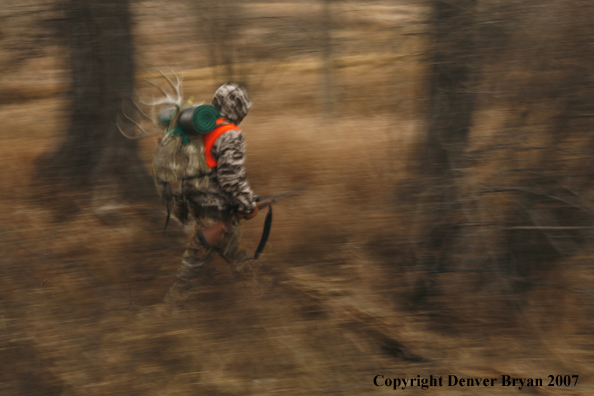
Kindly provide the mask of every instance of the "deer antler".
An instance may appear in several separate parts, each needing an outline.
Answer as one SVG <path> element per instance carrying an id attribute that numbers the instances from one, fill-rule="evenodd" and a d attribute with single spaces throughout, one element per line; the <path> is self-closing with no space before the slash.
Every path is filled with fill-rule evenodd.
<path id="1" fill-rule="evenodd" d="M 137 128 L 141 131 L 141 134 L 136 136 L 132 136 L 125 133 L 123 129 L 125 126 L 119 114 L 117 116 L 116 121 L 116 125 L 121 134 L 125 137 L 131 140 L 135 140 L 140 139 L 147 137 L 154 136 L 158 131 L 149 132 L 144 128 L 139 123 L 129 116 L 122 110 L 121 114 L 125 119 L 133 124 Z M 141 116 L 151 121 L 154 127 L 157 127 L 153 117 L 149 117 L 140 107 L 133 99 L 132 102 Z"/>
<path id="2" fill-rule="evenodd" d="M 165 104 L 173 104 L 179 107 L 181 107 L 183 99 L 182 84 L 181 80 L 175 72 L 171 71 L 175 77 L 177 83 L 175 83 L 164 73 L 158 68 L 156 69 L 167 81 L 171 87 L 174 91 L 174 95 L 172 95 L 166 91 L 159 85 L 150 80 L 146 79 L 144 80 L 159 89 L 165 96 L 165 98 L 161 98 L 150 102 L 140 102 L 146 105 L 153 106 Z"/>
<path id="3" fill-rule="evenodd" d="M 153 98 L 150 102 L 139 99 L 140 103 L 147 106 L 151 106 L 151 116 L 146 114 L 135 100 L 130 101 L 135 107 L 134 112 L 138 112 L 141 117 L 151 121 L 155 130 L 150 132 L 143 128 L 139 121 L 130 115 L 122 108 L 116 119 L 116 124 L 121 134 L 128 139 L 135 140 L 153 136 L 158 133 L 158 125 L 155 116 L 155 106 L 167 104 L 176 106 L 179 110 L 183 102 L 182 80 L 178 76 L 172 69 L 171 71 L 175 78 L 175 82 L 162 71 L 158 68 L 155 68 L 165 79 L 174 92 L 172 93 L 167 91 L 163 87 L 148 79 L 144 80 L 156 88 L 165 96 L 157 99 Z M 131 134 L 123 131 L 131 128 L 139 130 L 141 134 Z M 138 96 L 136 93 L 134 96 Z"/>

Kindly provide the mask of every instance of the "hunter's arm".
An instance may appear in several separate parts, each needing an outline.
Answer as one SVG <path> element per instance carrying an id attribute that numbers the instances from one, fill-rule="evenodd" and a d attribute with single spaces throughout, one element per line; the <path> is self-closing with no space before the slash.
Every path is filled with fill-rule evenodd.
<path id="1" fill-rule="evenodd" d="M 224 192 L 228 194 L 234 205 L 236 205 L 240 212 L 250 212 L 255 208 L 254 195 L 246 179 L 246 173 L 244 165 L 245 161 L 246 144 L 243 135 L 240 131 L 230 131 L 223 134 L 215 143 L 212 150 L 213 154 L 217 160 L 217 170 L 216 175 L 219 185 Z"/>

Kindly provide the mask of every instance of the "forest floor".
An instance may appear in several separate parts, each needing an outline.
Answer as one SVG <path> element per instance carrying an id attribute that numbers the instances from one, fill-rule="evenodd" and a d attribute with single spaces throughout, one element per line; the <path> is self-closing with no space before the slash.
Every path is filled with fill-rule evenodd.
<path id="1" fill-rule="evenodd" d="M 153 204 L 90 207 L 73 214 L 69 209 L 78 197 L 64 195 L 59 203 L 35 190 L 37 158 L 59 145 L 68 105 L 60 63 L 53 57 L 36 60 L 20 71 L 15 81 L 45 69 L 54 70 L 14 97 L 23 99 L 0 104 L 5 131 L 0 138 L 0 299 L 0 391 L 1 395 L 360 395 L 395 392 L 392 388 L 374 386 L 374 379 L 443 377 L 443 385 L 425 389 L 412 385 L 402 391 L 410 395 L 515 394 L 587 395 L 594 393 L 594 342 L 592 338 L 592 294 L 586 291 L 594 277 L 590 251 L 574 257 L 572 265 L 550 272 L 550 284 L 537 285 L 520 297 L 497 289 L 500 280 L 487 277 L 480 285 L 461 274 L 451 273 L 451 288 L 437 291 L 433 306 L 412 307 L 409 291 L 419 273 L 411 263 L 410 250 L 414 208 L 398 202 L 399 186 L 407 182 L 407 158 L 423 125 L 417 118 L 424 67 L 418 60 L 415 43 L 402 47 L 404 56 L 393 69 L 383 67 L 394 55 L 345 55 L 336 72 L 341 100 L 340 117 L 329 118 L 317 110 L 320 75 L 312 57 L 276 63 L 268 76 L 257 75 L 254 108 L 242 125 L 248 145 L 247 178 L 257 194 L 266 197 L 305 183 L 305 193 L 276 204 L 272 234 L 261 259 L 253 264 L 245 279 L 237 279 L 223 259 L 218 259 L 202 272 L 193 294 L 181 305 L 168 305 L 161 302 L 175 275 L 192 227 L 172 222 L 165 236 L 162 232 L 165 213 L 156 196 Z M 191 59 L 182 59 L 178 65 L 186 74 L 185 91 L 199 100 L 209 100 L 216 83 L 207 67 L 189 67 Z M 147 15 L 154 15 L 157 2 L 145 2 L 139 12 L 138 41 L 151 44 Z M 252 251 L 259 241 L 263 215 L 243 224 L 244 246 Z M 497 379 L 494 387 L 448 385 L 448 377 Z M 542 387 L 501 386 L 504 376 L 541 379 Z M 154 58 L 167 47 L 139 47 L 140 65 L 157 64 Z M 577 386 L 549 387 L 549 376 L 579 376 Z M 149 167 L 155 139 L 142 140 L 143 159 Z M 386 9 L 369 7 L 369 13 L 384 14 Z M 152 74 L 147 66 L 139 74 Z"/>

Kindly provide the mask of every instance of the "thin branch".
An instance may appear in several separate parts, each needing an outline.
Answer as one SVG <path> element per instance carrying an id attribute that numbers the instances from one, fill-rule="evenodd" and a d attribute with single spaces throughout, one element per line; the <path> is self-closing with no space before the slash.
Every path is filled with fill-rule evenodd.
<path id="1" fill-rule="evenodd" d="M 497 188 L 482 190 L 478 191 L 478 193 L 484 193 L 507 192 L 522 192 L 530 194 L 544 196 L 549 198 L 555 200 L 559 201 L 588 213 L 591 214 L 590 210 L 579 205 L 562 198 L 542 192 L 531 190 L 526 188 L 516 187 L 510 187 L 506 188 Z"/>

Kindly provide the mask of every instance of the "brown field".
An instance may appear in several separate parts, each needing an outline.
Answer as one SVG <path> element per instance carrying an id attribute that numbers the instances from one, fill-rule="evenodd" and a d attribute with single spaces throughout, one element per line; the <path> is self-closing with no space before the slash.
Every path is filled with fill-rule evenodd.
<path id="1" fill-rule="evenodd" d="M 248 145 L 247 176 L 256 194 L 266 197 L 306 183 L 304 194 L 276 204 L 273 228 L 267 248 L 246 279 L 236 279 L 225 262 L 218 258 L 202 274 L 195 293 L 181 306 L 169 307 L 160 302 L 172 282 L 191 229 L 172 222 L 166 236 L 161 235 L 165 213 L 156 196 L 153 204 L 90 207 L 72 216 L 67 193 L 56 203 L 37 189 L 35 166 L 40 155 L 57 147 L 67 122 L 68 74 L 59 47 L 0 78 L 0 117 L 4 125 L 0 147 L 0 350 L 0 395 L 361 395 L 396 392 L 417 395 L 521 394 L 586 395 L 594 393 L 594 343 L 592 339 L 592 250 L 585 248 L 546 276 L 547 280 L 520 297 L 502 289 L 506 283 L 495 277 L 476 278 L 460 273 L 445 273 L 435 306 L 411 309 L 407 295 L 420 273 L 411 267 L 411 246 L 417 236 L 416 207 L 397 198 L 409 181 L 408 160 L 415 142 L 424 131 L 425 70 L 423 36 L 401 34 L 423 32 L 418 23 L 427 11 L 415 3 L 345 3 L 339 7 L 348 28 L 336 29 L 341 45 L 334 58 L 339 114 L 330 117 L 320 111 L 321 61 L 309 52 L 276 60 L 251 59 L 240 64 L 249 80 L 254 107 L 242 125 Z M 135 4 L 138 88 L 147 93 L 142 77 L 156 77 L 152 66 L 170 67 L 184 75 L 185 96 L 207 101 L 218 84 L 216 67 L 209 67 L 204 48 L 194 39 L 193 18 L 182 10 L 153 0 Z M 376 374 L 389 378 L 446 377 L 451 374 L 461 378 L 498 378 L 495 387 L 439 387 L 423 390 L 419 387 L 396 391 L 371 384 Z M 312 3 L 248 3 L 249 15 L 307 19 L 319 11 Z M 484 109 L 473 133 L 473 149 L 489 142 L 508 110 Z M 243 224 L 245 246 L 254 250 L 260 237 L 263 215 Z M 502 374 L 518 378 L 542 378 L 545 386 L 532 388 L 500 387 Z M 547 387 L 549 375 L 579 375 L 578 387 Z M 244 45 L 267 41 L 266 25 L 252 30 Z M 142 140 L 143 159 L 149 168 L 155 138 Z"/>

